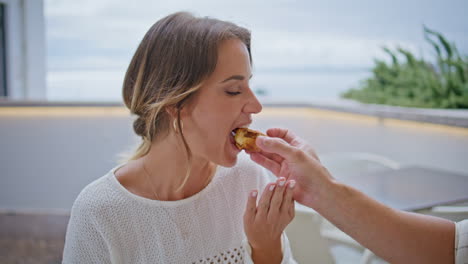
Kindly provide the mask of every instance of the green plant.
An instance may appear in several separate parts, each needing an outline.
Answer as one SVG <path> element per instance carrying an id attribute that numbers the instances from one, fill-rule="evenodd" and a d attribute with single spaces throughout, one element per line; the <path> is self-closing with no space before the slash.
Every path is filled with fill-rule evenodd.
<path id="1" fill-rule="evenodd" d="M 357 100 L 361 102 L 402 106 L 409 107 L 436 108 L 468 108 L 468 56 L 461 56 L 454 44 L 449 43 L 441 33 L 424 27 L 424 37 L 431 44 L 435 51 L 435 63 L 431 63 L 423 59 L 416 58 L 411 52 L 400 47 L 393 51 L 386 47 L 382 48 L 391 58 L 391 63 L 376 59 L 372 77 L 361 81 L 357 89 L 351 89 L 342 94 L 341 97 Z"/>

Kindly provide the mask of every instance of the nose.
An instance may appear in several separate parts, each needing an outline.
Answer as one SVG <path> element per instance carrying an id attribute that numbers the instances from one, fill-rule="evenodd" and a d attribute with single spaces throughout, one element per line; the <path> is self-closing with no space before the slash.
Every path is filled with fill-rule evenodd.
<path id="1" fill-rule="evenodd" d="M 244 112 L 251 114 L 256 114 L 261 112 L 262 108 L 262 106 L 258 99 L 255 95 L 253 91 L 250 88 L 249 90 L 249 99 L 245 106 L 244 107 Z"/>

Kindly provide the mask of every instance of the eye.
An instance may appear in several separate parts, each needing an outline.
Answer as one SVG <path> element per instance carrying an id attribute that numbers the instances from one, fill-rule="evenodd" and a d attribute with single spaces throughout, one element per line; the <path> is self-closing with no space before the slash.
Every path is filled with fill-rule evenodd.
<path id="1" fill-rule="evenodd" d="M 226 95 L 227 94 L 230 96 L 234 96 L 239 94 L 242 92 L 232 92 L 226 91 Z"/>
<path id="2" fill-rule="evenodd" d="M 242 88 L 243 87 L 239 86 L 235 85 L 237 86 L 232 86 L 227 88 L 226 90 L 225 88 L 225 93 L 230 96 L 235 96 L 241 94 Z"/>

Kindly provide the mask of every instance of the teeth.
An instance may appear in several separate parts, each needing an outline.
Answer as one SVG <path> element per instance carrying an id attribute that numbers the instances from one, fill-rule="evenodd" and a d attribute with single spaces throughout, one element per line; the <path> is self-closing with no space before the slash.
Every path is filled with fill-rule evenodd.
<path id="1" fill-rule="evenodd" d="M 233 131 L 231 131 L 231 135 L 234 136 L 235 136 L 235 132 Z"/>

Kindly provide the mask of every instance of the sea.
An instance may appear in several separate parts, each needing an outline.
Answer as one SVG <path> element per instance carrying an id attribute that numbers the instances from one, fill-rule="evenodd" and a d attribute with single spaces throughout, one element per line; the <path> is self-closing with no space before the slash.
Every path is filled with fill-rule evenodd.
<path id="1" fill-rule="evenodd" d="M 340 98 L 340 94 L 351 88 L 355 88 L 359 86 L 360 81 L 370 77 L 371 73 L 370 69 L 360 68 L 356 69 L 319 69 L 283 70 L 279 69 L 271 70 L 262 70 L 254 71 L 250 84 L 251 88 L 257 95 L 260 101 L 264 100 L 285 101 L 319 101 L 334 100 Z M 49 101 L 120 102 L 122 85 L 125 72 L 118 70 L 75 70 L 73 71 L 49 71 L 47 75 L 47 97 Z"/>

